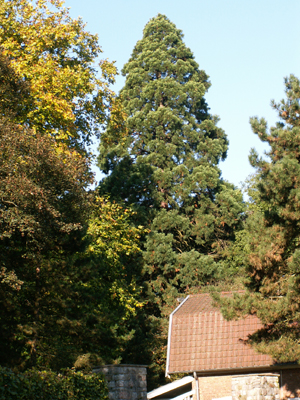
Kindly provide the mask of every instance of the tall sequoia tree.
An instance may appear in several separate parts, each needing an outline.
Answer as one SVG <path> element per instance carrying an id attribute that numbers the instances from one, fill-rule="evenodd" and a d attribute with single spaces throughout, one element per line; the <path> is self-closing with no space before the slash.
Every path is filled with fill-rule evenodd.
<path id="1" fill-rule="evenodd" d="M 100 184 L 100 191 L 109 193 L 116 198 L 122 198 L 140 210 L 141 219 L 152 231 L 147 237 L 145 258 L 147 265 L 145 272 L 155 293 L 173 302 L 177 290 L 183 291 L 189 287 L 201 284 L 213 275 L 221 248 L 234 237 L 234 228 L 238 226 L 241 207 L 240 193 L 221 179 L 218 163 L 226 157 L 228 142 L 224 131 L 217 126 L 217 118 L 210 114 L 204 95 L 210 84 L 204 71 L 200 70 L 190 50 L 184 45 L 182 33 L 164 15 L 158 15 L 145 26 L 143 38 L 136 45 L 129 61 L 121 71 L 127 80 L 120 96 L 124 111 L 124 122 L 117 124 L 112 123 L 101 138 L 99 165 L 103 172 L 111 174 Z"/>
<path id="2" fill-rule="evenodd" d="M 300 291 L 300 252 L 299 248 L 300 232 L 300 81 L 292 74 L 285 82 L 287 99 L 278 103 L 272 102 L 273 109 L 277 110 L 280 121 L 268 131 L 265 119 L 252 118 L 250 122 L 254 132 L 264 142 L 269 144 L 270 149 L 267 153 L 268 158 L 260 158 L 257 153 L 253 150 L 250 156 L 250 162 L 257 170 L 255 193 L 258 210 L 254 211 L 247 221 L 248 243 L 246 273 L 247 271 L 246 294 L 231 301 L 223 301 L 223 309 L 225 317 L 232 318 L 248 313 L 256 314 L 266 326 L 251 336 L 250 341 L 259 351 L 269 354 L 279 362 L 291 362 L 300 360 L 300 348 L 299 341 L 300 327 L 299 323 Z"/>
<path id="3" fill-rule="evenodd" d="M 222 179 L 218 163 L 226 157 L 228 141 L 223 130 L 217 126 L 218 118 L 210 114 L 204 95 L 210 85 L 207 74 L 199 68 L 190 49 L 185 46 L 182 32 L 165 16 L 159 14 L 146 25 L 142 39 L 138 41 L 128 62 L 121 71 L 127 79 L 113 110 L 111 123 L 101 137 L 99 167 L 107 176 L 100 185 L 100 192 L 110 194 L 113 198 L 122 199 L 134 206 L 138 213 L 138 221 L 151 229 L 146 238 L 144 257 L 145 263 L 143 279 L 148 286 L 149 313 L 156 316 L 167 316 L 178 293 L 184 293 L 189 289 L 206 283 L 215 276 L 221 251 L 234 236 L 234 230 L 240 224 L 239 215 L 242 210 L 240 193 Z"/>

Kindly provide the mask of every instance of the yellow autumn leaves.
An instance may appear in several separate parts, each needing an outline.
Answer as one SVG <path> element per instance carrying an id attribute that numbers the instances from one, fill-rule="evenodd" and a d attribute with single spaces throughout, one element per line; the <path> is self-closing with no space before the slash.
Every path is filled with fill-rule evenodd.
<path id="1" fill-rule="evenodd" d="M 41 0 L 32 3 L 27 0 L 12 0 L 0 2 L 0 47 L 3 53 L 10 61 L 11 65 L 22 80 L 26 81 L 30 88 L 30 97 L 24 105 L 24 113 L 18 116 L 18 122 L 47 133 L 71 147 L 83 151 L 83 143 L 90 143 L 92 136 L 99 133 L 99 127 L 106 121 L 106 110 L 114 94 L 107 86 L 113 81 L 116 70 L 113 64 L 105 60 L 99 63 L 99 67 L 103 74 L 98 78 L 96 61 L 101 52 L 97 36 L 85 31 L 83 21 L 79 19 L 74 20 L 70 17 L 68 9 L 63 7 L 63 2 L 56 0 L 47 1 Z"/>
<path id="2" fill-rule="evenodd" d="M 135 309 L 142 306 L 140 299 L 140 290 L 135 279 L 135 270 L 139 265 L 138 259 L 141 259 L 140 237 L 147 232 L 142 226 L 134 227 L 132 220 L 135 214 L 134 211 L 104 197 L 96 197 L 95 203 L 94 212 L 90 219 L 87 236 L 90 243 L 87 252 L 90 257 L 98 259 L 100 263 L 105 264 L 105 270 L 110 282 L 110 296 L 117 296 L 119 300 L 123 305 L 128 314 L 122 316 L 122 319 L 127 319 L 130 314 L 135 313 Z"/>

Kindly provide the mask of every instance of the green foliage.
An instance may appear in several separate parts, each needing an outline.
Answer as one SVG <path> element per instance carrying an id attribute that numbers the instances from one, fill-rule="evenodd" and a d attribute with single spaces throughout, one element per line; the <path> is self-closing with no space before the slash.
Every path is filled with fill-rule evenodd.
<path id="1" fill-rule="evenodd" d="M 226 247 L 235 238 L 235 232 L 240 226 L 241 213 L 243 209 L 241 193 L 228 183 L 222 180 L 218 163 L 226 157 L 228 142 L 224 131 L 217 126 L 218 118 L 210 114 L 204 96 L 210 85 L 207 74 L 199 68 L 190 49 L 184 45 L 182 32 L 163 15 L 159 14 L 146 25 L 142 39 L 138 41 L 128 62 L 121 71 L 126 78 L 125 85 L 114 105 L 112 122 L 101 136 L 99 166 L 108 175 L 99 186 L 100 193 L 109 193 L 112 199 L 121 199 L 132 206 L 137 213 L 136 218 L 137 224 L 141 223 L 151 230 L 144 241 L 144 266 L 142 280 L 147 289 L 147 312 L 151 317 L 150 323 L 158 341 L 151 344 L 160 370 L 165 361 L 159 355 L 165 352 L 166 328 L 162 329 L 163 321 L 174 307 L 174 300 L 179 294 L 212 281 L 218 276 L 218 264 Z"/>
<path id="2" fill-rule="evenodd" d="M 229 278 L 233 286 L 241 280 L 245 282 L 246 269 L 249 265 L 249 256 L 251 252 L 251 247 L 252 233 L 263 219 L 263 212 L 268 209 L 268 203 L 262 201 L 259 197 L 259 192 L 257 187 L 258 179 L 258 175 L 254 174 L 246 179 L 243 188 L 248 200 L 244 205 L 243 224 L 243 228 L 239 231 L 235 233 L 235 240 L 230 243 L 230 245 L 224 248 L 223 256 L 222 260 L 219 264 L 220 279 Z M 227 288 L 221 290 L 234 290 L 228 286 Z"/>
<path id="3" fill-rule="evenodd" d="M 63 374 L 57 374 L 50 371 L 44 371 L 40 372 L 35 370 L 29 370 L 22 374 L 13 372 L 9 369 L 0 367 L 0 400 L 50 400 L 54 399 L 61 400 L 108 400 L 108 392 L 104 377 L 98 374 L 85 375 L 79 372 L 75 372 L 70 369 Z"/>
<path id="4" fill-rule="evenodd" d="M 89 181 L 84 180 L 87 173 L 85 161 L 65 152 L 58 153 L 51 140 L 23 129 L 14 130 L 14 125 L 0 123 L 0 145 L 3 157 L 0 164 L 1 224 L 0 234 L 1 260 L 1 276 L 0 297 L 2 306 L 0 312 L 1 329 L 0 342 L 2 364 L 22 368 L 32 365 L 56 369 L 71 366 L 79 355 L 89 352 L 93 355 L 97 353 L 107 362 L 120 360 L 127 349 L 126 345 L 133 338 L 138 321 L 137 312 L 143 305 L 140 296 L 141 289 L 136 280 L 141 260 L 141 253 L 138 243 L 144 229 L 131 226 L 132 211 L 106 199 L 97 199 L 93 208 L 92 198 L 84 189 Z M 89 211 L 90 224 L 86 218 Z M 86 231 L 85 224 L 89 225 Z"/>
<path id="5" fill-rule="evenodd" d="M 91 373 L 94 367 L 99 365 L 104 364 L 103 360 L 98 356 L 96 354 L 86 353 L 88 354 L 79 355 L 76 360 L 74 364 L 74 367 L 75 371 L 81 371 L 86 374 Z"/>
<path id="6" fill-rule="evenodd" d="M 66 299 L 71 293 L 71 283 L 76 275 L 72 259 L 76 249 L 80 244 L 83 226 L 85 222 L 89 196 L 85 189 L 89 181 L 89 173 L 84 160 L 64 151 L 58 153 L 52 139 L 39 135 L 1 119 L 0 124 L 0 147 L 1 151 L 0 168 L 0 224 L 1 274 L 0 297 L 2 306 L 0 311 L 1 331 L 0 340 L 1 362 L 8 363 L 20 362 L 20 354 L 24 360 L 35 364 L 42 353 L 49 351 L 53 355 L 57 350 L 50 351 L 49 347 L 50 343 L 49 338 L 53 335 L 52 344 L 56 343 L 54 338 L 61 335 L 68 341 L 66 327 L 59 328 L 58 321 L 63 318 Z M 59 341 L 62 348 L 64 341 L 60 337 Z"/>
<path id="7" fill-rule="evenodd" d="M 85 252 L 79 255 L 79 261 L 82 266 L 81 278 L 74 284 L 75 292 L 80 294 L 78 301 L 78 310 L 82 315 L 86 315 L 87 327 L 97 339 L 90 337 L 91 342 L 97 343 L 93 350 L 99 354 L 106 363 L 121 361 L 132 362 L 132 358 L 128 358 L 128 352 L 135 352 L 130 345 L 134 339 L 136 332 L 139 328 L 138 324 L 140 311 L 143 307 L 143 302 L 141 296 L 141 287 L 136 278 L 140 274 L 142 258 L 139 245 L 140 237 L 146 232 L 141 226 L 135 227 L 132 220 L 135 214 L 129 207 L 125 207 L 120 204 L 103 197 L 96 197 L 91 212 L 86 237 L 87 246 Z M 85 302 L 80 300 L 86 298 Z"/>
<path id="8" fill-rule="evenodd" d="M 256 314 L 266 326 L 250 337 L 250 341 L 259 351 L 272 355 L 277 362 L 292 362 L 300 360 L 299 332 L 300 274 L 299 256 L 300 218 L 300 155 L 299 151 L 300 137 L 300 81 L 292 75 L 285 82 L 287 99 L 278 104 L 272 103 L 273 107 L 277 110 L 281 121 L 268 131 L 265 119 L 251 118 L 252 130 L 258 135 L 260 139 L 270 145 L 270 149 L 267 153 L 268 158 L 259 158 L 255 151 L 251 151 L 250 160 L 251 164 L 258 169 L 254 189 L 256 207 L 252 208 L 252 213 L 248 219 L 246 227 L 249 246 L 246 254 L 247 258 L 246 269 L 246 294 L 233 302 L 229 308 L 229 317 L 234 317 L 248 313 Z"/>
<path id="9" fill-rule="evenodd" d="M 140 271 L 141 265 L 141 260 L 140 237 L 145 231 L 142 226 L 136 227 L 133 225 L 132 218 L 135 213 L 129 208 L 123 207 L 119 204 L 115 202 L 110 202 L 108 198 L 96 197 L 94 212 L 91 216 L 87 233 L 87 238 L 90 243 L 87 250 L 87 254 L 95 265 L 104 281 L 102 284 L 102 291 L 106 291 L 104 298 L 110 301 L 116 300 L 122 308 L 121 319 L 126 320 L 130 315 L 135 314 L 135 310 L 142 305 L 139 298 L 141 288 L 137 286 L 136 277 Z"/>

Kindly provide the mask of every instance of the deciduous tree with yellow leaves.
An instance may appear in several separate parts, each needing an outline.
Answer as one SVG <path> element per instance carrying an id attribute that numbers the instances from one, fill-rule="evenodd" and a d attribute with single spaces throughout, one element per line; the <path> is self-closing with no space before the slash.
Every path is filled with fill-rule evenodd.
<path id="1" fill-rule="evenodd" d="M 79 246 L 89 207 L 89 195 L 86 189 L 91 180 L 91 174 L 85 159 L 77 151 L 69 149 L 65 143 L 58 143 L 51 137 L 13 121 L 17 118 L 15 110 L 23 112 L 22 105 L 30 95 L 30 88 L 11 67 L 8 59 L 0 53 L 0 230 L 0 250 L 1 254 L 0 267 L 0 364 L 23 368 L 29 365 L 60 366 L 62 358 L 69 363 L 74 355 L 74 346 L 70 346 L 75 317 L 66 312 L 65 304 L 72 296 L 72 280 L 78 274 L 73 262 L 74 254 Z"/>
<path id="2" fill-rule="evenodd" d="M 97 77 L 97 59 L 101 52 L 97 35 L 93 35 L 86 31 L 83 22 L 80 18 L 75 20 L 70 17 L 68 9 L 63 7 L 63 2 L 59 0 L 37 0 L 33 2 L 26 0 L 5 0 L 0 3 L 0 46 L 4 54 L 11 62 L 11 66 L 22 80 L 28 83 L 30 87 L 30 96 L 24 100 L 23 107 L 15 116 L 16 121 L 21 124 L 26 123 L 29 127 L 37 129 L 41 133 L 47 133 L 56 139 L 65 142 L 70 147 L 83 151 L 85 144 L 90 144 L 93 136 L 99 134 L 99 129 L 106 119 L 106 112 L 113 95 L 108 85 L 113 81 L 116 70 L 113 64 L 105 60 L 99 61 L 103 77 Z"/>
<path id="3" fill-rule="evenodd" d="M 91 294 L 87 308 L 83 303 L 80 307 L 86 307 L 85 313 L 94 314 L 98 321 L 96 333 L 97 339 L 101 339 L 97 351 L 106 362 L 121 360 L 127 363 L 134 363 L 144 350 L 145 338 L 140 338 L 143 321 L 143 307 L 142 290 L 140 279 L 142 264 L 142 252 L 140 248 L 140 239 L 147 231 L 141 226 L 134 226 L 135 212 L 128 207 L 104 197 L 96 197 L 90 218 L 86 238 L 88 245 L 82 261 L 86 275 L 84 279 L 86 291 Z M 90 307 L 93 302 L 94 307 Z"/>
<path id="4" fill-rule="evenodd" d="M 59 369 L 72 366 L 77 357 L 87 353 L 97 353 L 106 361 L 113 360 L 126 351 L 125 344 L 134 337 L 133 321 L 140 306 L 139 289 L 134 280 L 132 266 L 139 259 L 138 238 L 140 228 L 131 228 L 129 221 L 130 211 L 104 199 L 92 206 L 92 198 L 86 189 L 91 182 L 91 173 L 89 167 L 89 153 L 86 147 L 106 121 L 108 109 L 113 97 L 108 84 L 113 81 L 115 70 L 113 64 L 106 61 L 100 62 L 102 77 L 98 78 L 96 62 L 101 52 L 96 36 L 86 32 L 82 21 L 72 19 L 61 1 L 4 0 L 0 5 L 0 245 L 1 254 L 0 275 L 0 364 L 21 369 L 34 365 L 45 368 Z M 81 239 L 86 234 L 86 243 Z M 89 222 L 88 215 L 94 216 Z"/>

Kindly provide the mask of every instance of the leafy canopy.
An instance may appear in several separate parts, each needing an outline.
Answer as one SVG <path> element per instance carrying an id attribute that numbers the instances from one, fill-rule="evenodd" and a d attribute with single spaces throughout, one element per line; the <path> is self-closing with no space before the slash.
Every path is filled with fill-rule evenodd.
<path id="1" fill-rule="evenodd" d="M 80 290 L 89 292 L 89 304 L 85 313 L 90 313 L 90 309 L 94 309 L 94 315 L 99 319 L 98 327 L 95 333 L 100 340 L 97 351 L 106 362 L 118 361 L 133 362 L 127 358 L 130 351 L 130 343 L 134 339 L 137 327 L 136 317 L 144 305 L 141 295 L 141 288 L 137 278 L 140 274 L 142 261 L 140 245 L 140 237 L 146 232 L 141 226 L 135 227 L 133 223 L 134 212 L 129 208 L 103 197 L 96 197 L 90 218 L 86 236 L 86 240 L 88 245 L 83 257 L 84 272 Z"/>
<path id="2" fill-rule="evenodd" d="M 92 179 L 86 159 L 76 151 L 68 148 L 66 144 L 59 143 L 49 136 L 15 122 L 17 112 L 23 113 L 23 105 L 30 95 L 30 86 L 15 71 L 8 59 L 1 51 L 0 56 L 0 179 L 0 249 L 1 253 L 0 272 L 0 319 L 1 327 L 0 342 L 1 364 L 21 368 L 36 364 L 49 367 L 69 366 L 74 352 L 74 346 L 70 345 L 74 323 L 74 316 L 70 316 L 69 323 L 62 323 L 66 318 L 66 301 L 72 294 L 72 280 L 76 274 L 73 258 L 81 243 L 81 238 L 90 205 L 90 195 L 86 190 Z"/>
<path id="3" fill-rule="evenodd" d="M 90 177 L 85 160 L 61 147 L 58 152 L 52 139 L 0 119 L 0 147 L 1 151 L 0 168 L 0 237 L 2 282 L 0 286 L 1 310 L 0 314 L 1 328 L 1 361 L 5 364 L 35 364 L 38 358 L 45 362 L 44 355 L 56 358 L 55 337 L 60 336 L 60 351 L 64 346 L 64 341 L 69 340 L 66 328 L 59 329 L 58 321 L 65 314 L 64 307 L 65 300 L 70 294 L 71 287 L 69 279 L 72 274 L 72 255 L 80 242 L 81 231 L 85 223 L 87 211 L 89 207 L 88 194 L 85 190 L 90 181 Z M 50 335 L 52 342 L 49 350 Z"/>
<path id="4" fill-rule="evenodd" d="M 113 81 L 116 70 L 112 63 L 101 61 L 102 78 L 97 77 L 96 61 L 101 52 L 97 35 L 93 35 L 85 31 L 83 22 L 80 18 L 74 21 L 70 16 L 68 9 L 63 7 L 63 2 L 59 0 L 37 0 L 33 2 L 26 0 L 3 0 L 0 5 L 0 45 L 4 54 L 11 61 L 11 65 L 22 80 L 26 81 L 30 86 L 30 95 L 23 103 L 23 108 L 16 114 L 16 121 L 35 128 L 41 133 L 46 132 L 57 139 L 64 142 L 70 147 L 84 150 L 84 144 L 89 144 L 94 134 L 99 135 L 99 128 L 106 120 L 106 111 L 112 97 L 108 84 Z"/>

